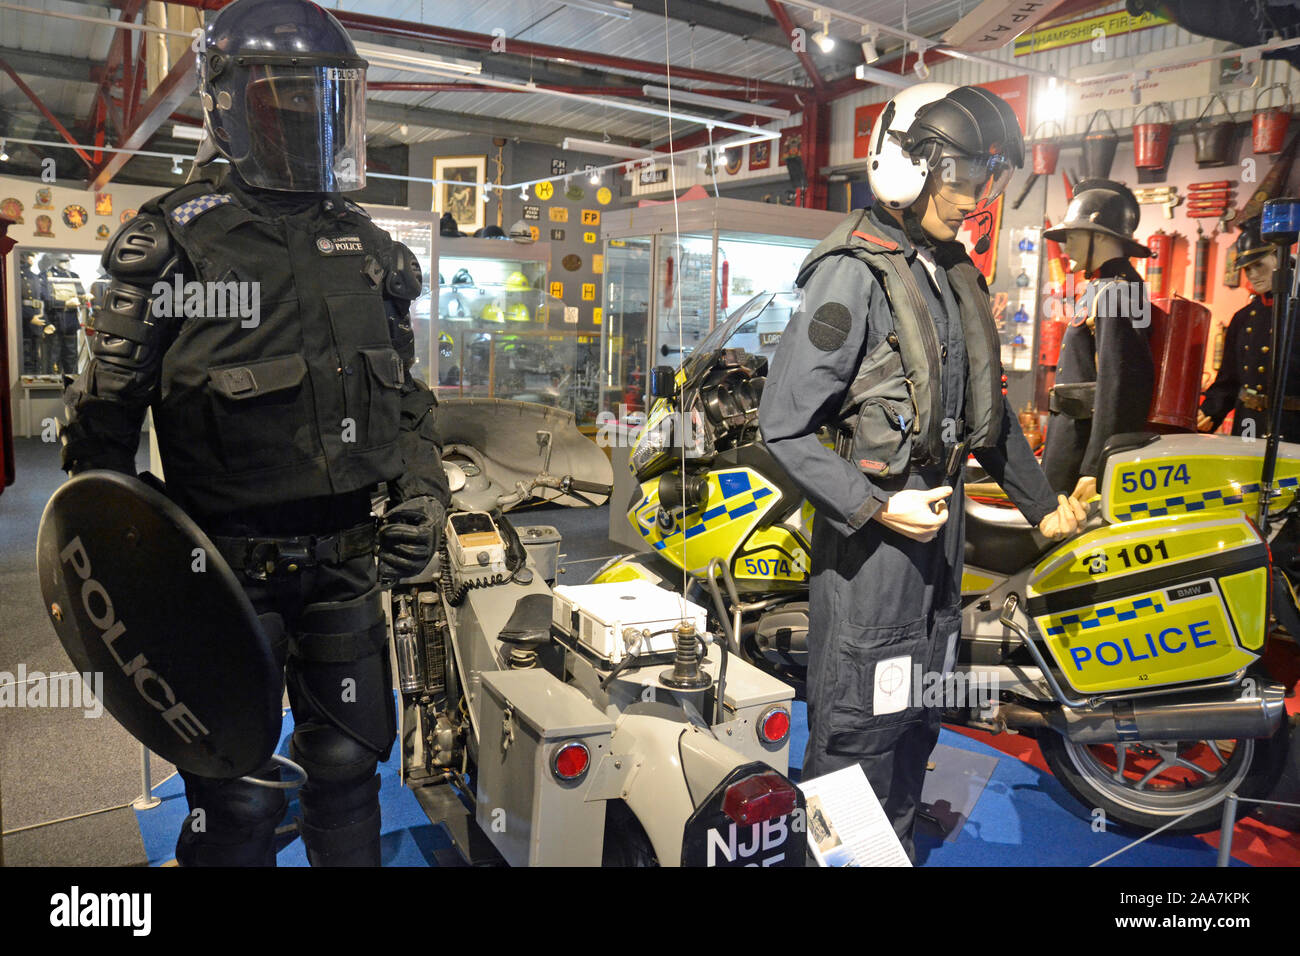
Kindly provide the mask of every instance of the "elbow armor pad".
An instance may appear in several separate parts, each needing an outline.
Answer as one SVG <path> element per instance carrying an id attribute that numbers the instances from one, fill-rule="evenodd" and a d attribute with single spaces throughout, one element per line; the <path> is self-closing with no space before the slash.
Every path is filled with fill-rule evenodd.
<path id="1" fill-rule="evenodd" d="M 418 298 L 421 294 L 423 282 L 421 268 L 414 254 L 404 244 L 397 242 L 392 246 L 390 265 L 385 280 L 385 292 L 387 296 L 409 302 Z"/>
<path id="2" fill-rule="evenodd" d="M 112 277 L 101 309 L 89 325 L 97 333 L 92 342 L 93 352 L 126 358 L 137 346 L 152 347 L 156 341 L 158 328 L 150 309 L 153 285 L 176 270 L 179 261 L 175 245 L 161 217 L 151 213 L 141 213 L 126 224 L 114 237 L 102 258 L 102 264 Z"/>

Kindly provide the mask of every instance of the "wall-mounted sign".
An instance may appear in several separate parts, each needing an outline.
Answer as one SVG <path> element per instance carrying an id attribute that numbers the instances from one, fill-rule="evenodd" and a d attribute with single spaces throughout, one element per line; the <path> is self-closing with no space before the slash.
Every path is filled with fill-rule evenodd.
<path id="1" fill-rule="evenodd" d="M 564 175 L 567 171 L 567 160 L 564 159 L 554 158 L 551 164 L 551 175 L 555 176 Z"/>
<path id="2" fill-rule="evenodd" d="M 545 201 L 551 199 L 554 193 L 554 187 L 552 183 L 548 182 L 541 182 L 534 185 L 534 192 L 538 199 Z"/>
<path id="3" fill-rule="evenodd" d="M 550 239 L 553 241 L 564 241 L 566 234 L 566 230 L 554 228 L 550 230 Z"/>
<path id="4" fill-rule="evenodd" d="M 550 207 L 548 211 L 549 218 L 551 222 L 560 223 L 567 223 L 569 208 L 558 206 L 556 207 Z"/>
<path id="5" fill-rule="evenodd" d="M 581 296 L 583 301 L 594 301 L 596 293 L 596 287 L 594 283 L 583 283 L 581 289 Z"/>
<path id="6" fill-rule="evenodd" d="M 761 141 L 749 145 L 749 170 L 760 170 L 769 168 L 771 163 L 771 140 Z"/>
<path id="7" fill-rule="evenodd" d="M 603 311 L 602 307 L 594 307 L 592 311 L 593 325 L 602 325 Z"/>
<path id="8" fill-rule="evenodd" d="M 549 294 L 553 297 L 559 299 L 563 299 L 563 291 L 564 287 L 563 282 L 557 281 L 552 281 L 549 285 Z"/>
<path id="9" fill-rule="evenodd" d="M 595 244 L 598 238 L 596 232 L 583 232 L 583 241 L 587 244 Z"/>
<path id="10" fill-rule="evenodd" d="M 1135 17 L 1124 11 L 1118 11 L 1051 26 L 1020 36 L 1014 42 L 1014 56 L 1022 56 L 1092 41 L 1101 38 L 1109 38 L 1167 24 L 1172 21 L 1156 14 L 1145 13 Z"/>
<path id="11" fill-rule="evenodd" d="M 540 206 L 528 204 L 523 205 L 523 219 L 529 221 L 539 220 L 540 216 Z"/>
<path id="12" fill-rule="evenodd" d="M 581 211 L 581 225 L 600 225 L 600 211 L 585 209 Z"/>
<path id="13" fill-rule="evenodd" d="M 598 202 L 602 205 L 608 205 L 612 200 L 612 191 L 607 187 L 602 186 L 597 190 L 596 197 Z"/>
<path id="14" fill-rule="evenodd" d="M 639 183 L 642 185 L 651 185 L 661 183 L 667 181 L 668 173 L 667 168 L 657 167 L 652 169 L 642 170 L 639 177 Z"/>

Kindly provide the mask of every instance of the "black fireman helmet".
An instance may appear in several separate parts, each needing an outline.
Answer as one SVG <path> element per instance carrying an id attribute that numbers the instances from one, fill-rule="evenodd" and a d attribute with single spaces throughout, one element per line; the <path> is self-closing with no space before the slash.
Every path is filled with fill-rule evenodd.
<path id="1" fill-rule="evenodd" d="M 1257 216 L 1243 222 L 1240 226 L 1240 234 L 1234 243 L 1237 268 L 1243 268 L 1276 252 L 1276 247 L 1262 239 L 1260 231 L 1261 219 Z"/>
<path id="2" fill-rule="evenodd" d="M 241 177 L 253 187 L 296 192 L 345 192 L 359 190 L 365 186 L 365 60 L 359 57 L 346 29 L 327 10 L 307 0 L 237 0 L 224 8 L 206 24 L 198 60 L 199 86 L 207 133 L 215 149 L 229 160 Z"/>
<path id="3" fill-rule="evenodd" d="M 1122 183 L 1104 179 L 1081 180 L 1074 188 L 1074 194 L 1063 219 L 1059 224 L 1044 232 L 1044 238 L 1062 242 L 1071 230 L 1084 230 L 1112 236 L 1120 241 L 1126 256 L 1143 258 L 1152 256 L 1150 249 L 1132 238 L 1140 220 L 1140 207 L 1132 191 Z"/>

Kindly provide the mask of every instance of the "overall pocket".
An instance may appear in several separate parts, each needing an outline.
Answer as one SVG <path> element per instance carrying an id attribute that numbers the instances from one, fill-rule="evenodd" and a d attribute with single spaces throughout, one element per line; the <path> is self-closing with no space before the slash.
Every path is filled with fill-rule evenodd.
<path id="1" fill-rule="evenodd" d="M 251 362 L 216 367 L 208 370 L 208 391 L 226 466 L 233 472 L 267 467 L 318 454 L 313 430 L 314 416 L 303 383 L 308 369 L 302 355 L 293 354 Z"/>
<path id="2" fill-rule="evenodd" d="M 913 431 L 916 418 L 916 411 L 910 399 L 904 400 L 881 397 L 873 397 L 865 400 L 860 408 L 852 440 L 853 460 L 865 474 L 875 477 L 890 477 L 905 473 L 911 460 L 913 447 Z"/>
<path id="3" fill-rule="evenodd" d="M 834 690 L 829 706 L 828 752 L 843 755 L 862 755 L 882 752 L 892 746 L 901 730 L 922 721 L 923 711 L 914 697 L 915 668 L 924 669 L 930 662 L 929 636 L 925 620 L 920 619 L 906 624 L 878 627 L 867 627 L 845 624 L 830 664 L 835 668 Z"/>

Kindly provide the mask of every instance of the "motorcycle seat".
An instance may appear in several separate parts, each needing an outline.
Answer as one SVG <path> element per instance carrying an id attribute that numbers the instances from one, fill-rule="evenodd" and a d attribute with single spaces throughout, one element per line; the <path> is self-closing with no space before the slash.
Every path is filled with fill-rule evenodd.
<path id="1" fill-rule="evenodd" d="M 1052 543 L 1031 526 L 1018 510 L 986 505 L 967 499 L 965 503 L 965 534 L 964 559 L 966 564 L 1003 575 L 1013 574 L 1035 561 L 1051 548 Z"/>
<path id="2" fill-rule="evenodd" d="M 527 595 L 518 600 L 510 617 L 498 635 L 502 642 L 521 647 L 535 648 L 549 643 L 551 639 L 551 626 L 553 610 L 553 599 L 551 595 L 537 593 Z"/>

